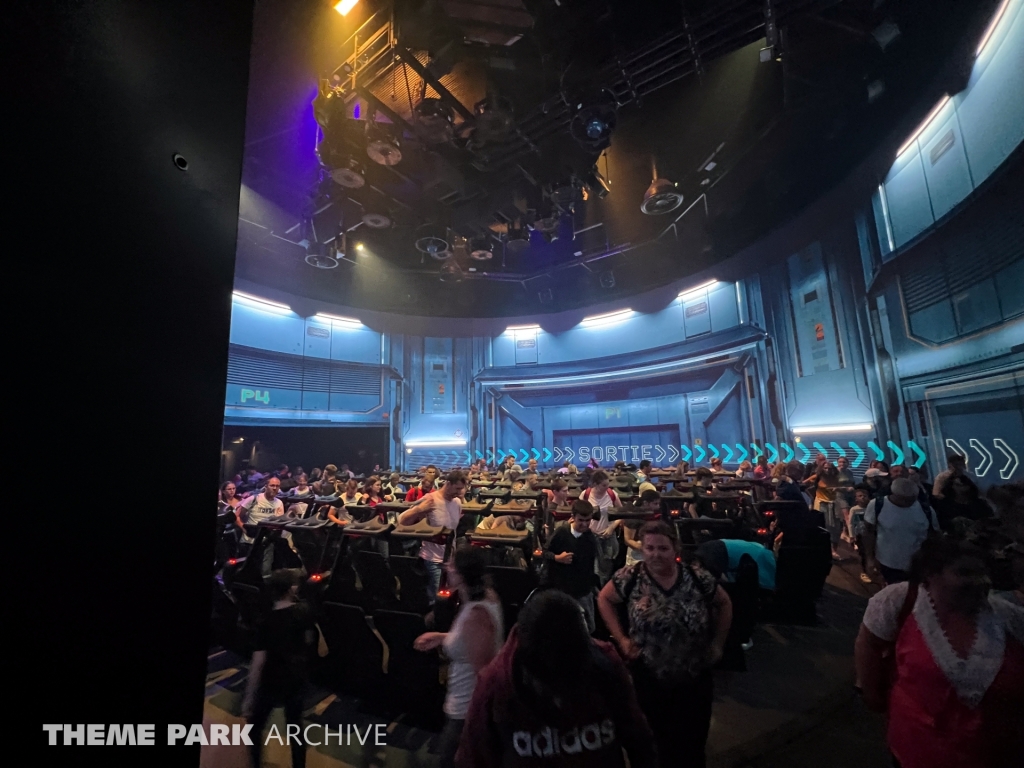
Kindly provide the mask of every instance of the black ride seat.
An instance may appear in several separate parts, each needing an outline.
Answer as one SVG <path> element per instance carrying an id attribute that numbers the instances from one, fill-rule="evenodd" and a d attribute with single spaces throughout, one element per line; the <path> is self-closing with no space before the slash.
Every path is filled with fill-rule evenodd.
<path id="1" fill-rule="evenodd" d="M 326 601 L 322 605 L 321 618 L 319 624 L 328 648 L 328 665 L 332 682 L 348 693 L 366 698 L 378 705 L 382 703 L 381 691 L 384 680 L 383 666 L 384 646 L 371 627 L 361 607 Z"/>
<path id="2" fill-rule="evenodd" d="M 378 610 L 373 615 L 374 625 L 388 647 L 387 680 L 388 698 L 396 710 L 405 712 L 412 716 L 412 722 L 418 721 L 424 725 L 440 726 L 442 707 L 445 690 L 440 680 L 440 659 L 436 652 L 423 653 L 412 648 L 414 640 L 427 630 L 423 616 L 419 614 L 389 610 Z"/>

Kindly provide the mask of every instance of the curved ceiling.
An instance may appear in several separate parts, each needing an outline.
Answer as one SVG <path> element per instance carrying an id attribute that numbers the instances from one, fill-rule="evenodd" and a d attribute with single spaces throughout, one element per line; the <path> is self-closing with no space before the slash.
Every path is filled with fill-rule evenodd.
<path id="1" fill-rule="evenodd" d="M 702 271 L 761 239 L 837 184 L 881 145 L 895 148 L 941 94 L 963 88 L 975 45 L 998 3 L 939 0 L 808 2 L 801 0 L 692 1 L 641 15 L 625 0 L 565 0 L 559 4 L 528 0 L 361 3 L 344 18 L 320 0 L 271 0 L 256 4 L 236 273 L 241 279 L 312 299 L 385 312 L 458 317 L 503 317 L 555 312 L 616 300 Z M 655 176 L 678 208 L 660 215 L 646 215 L 640 207 Z M 447 245 L 448 258 L 438 261 L 415 246 L 428 235 Z M 393 165 L 379 164 L 381 147 L 396 147 L 402 159 Z M 331 270 L 308 265 L 310 261 L 339 261 Z M 473 249 L 493 253 L 489 260 L 472 259 Z M 383 215 L 390 227 L 373 229 Z M 766 52 L 766 33 L 777 43 Z"/>

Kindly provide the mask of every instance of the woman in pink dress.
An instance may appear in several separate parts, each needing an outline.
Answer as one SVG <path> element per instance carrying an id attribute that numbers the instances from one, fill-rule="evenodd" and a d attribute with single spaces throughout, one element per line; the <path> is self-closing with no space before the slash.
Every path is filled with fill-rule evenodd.
<path id="1" fill-rule="evenodd" d="M 1015 592 L 991 596 L 983 553 L 971 545 L 939 537 L 925 542 L 913 560 L 910 582 L 893 584 L 875 595 L 869 602 L 856 643 L 857 671 L 867 706 L 877 710 L 889 709 L 888 746 L 900 768 L 1001 768 L 1020 764 L 1024 746 L 1020 719 L 1024 710 L 1024 604 L 1019 583 Z"/>

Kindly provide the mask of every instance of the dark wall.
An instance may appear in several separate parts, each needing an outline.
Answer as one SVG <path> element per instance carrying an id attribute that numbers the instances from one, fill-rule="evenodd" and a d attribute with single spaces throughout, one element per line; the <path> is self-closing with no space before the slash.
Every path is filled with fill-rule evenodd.
<path id="1" fill-rule="evenodd" d="M 22 393 L 10 403 L 40 404 L 39 391 L 60 392 L 29 424 L 11 419 L 18 456 L 44 456 L 42 467 L 26 467 L 23 477 L 48 478 L 48 490 L 78 496 L 74 512 L 64 516 L 58 503 L 45 525 L 45 560 L 37 547 L 19 547 L 7 571 L 18 576 L 15 599 L 25 610 L 6 619 L 7 627 L 19 627 L 18 659 L 36 703 L 13 691 L 14 710 L 26 718 L 25 738 L 46 745 L 41 723 L 153 723 L 158 747 L 104 750 L 103 763 L 198 765 L 198 747 L 165 747 L 167 723 L 201 723 L 207 649 L 206 642 L 214 535 L 210 490 L 217 481 L 242 152 L 252 6 L 248 1 L 154 3 L 19 3 L 9 28 L 17 31 L 20 102 L 7 102 L 9 123 L 21 134 L 8 140 L 15 177 L 7 180 L 11 221 L 18 221 L 26 258 L 18 258 L 5 309 L 34 319 L 32 333 L 61 347 L 39 344 L 20 357 Z M 153 493 L 142 501 L 131 486 L 154 477 L 154 466 L 134 448 L 141 437 L 163 446 L 159 477 L 176 484 L 174 493 Z M 122 469 L 117 485 L 133 497 L 106 494 L 100 518 L 88 501 L 100 489 L 80 472 L 111 464 Z M 48 748 L 45 763 L 95 764 L 93 750 Z M 54 434 L 75 445 L 74 456 L 54 453 Z M 174 165 L 175 152 L 187 160 L 187 171 Z"/>
<path id="2" fill-rule="evenodd" d="M 389 427 L 273 427 L 225 426 L 222 450 L 222 473 L 226 478 L 249 464 L 263 471 L 276 469 L 282 463 L 287 464 L 293 469 L 300 465 L 307 473 L 315 467 L 323 468 L 328 462 L 340 466 L 346 462 L 355 473 L 369 473 L 377 462 L 386 469 L 389 461 Z"/>

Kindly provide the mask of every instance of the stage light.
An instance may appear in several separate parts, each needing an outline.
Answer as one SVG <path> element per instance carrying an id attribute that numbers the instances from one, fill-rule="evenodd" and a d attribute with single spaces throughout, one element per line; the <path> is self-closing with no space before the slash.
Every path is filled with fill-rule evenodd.
<path id="1" fill-rule="evenodd" d="M 652 162 L 652 182 L 645 192 L 641 208 L 642 213 L 649 215 L 660 215 L 671 212 L 681 206 L 684 200 L 684 196 L 676 190 L 676 185 L 667 179 L 658 177 L 656 165 Z"/>
<path id="2" fill-rule="evenodd" d="M 611 289 L 615 287 L 616 283 L 614 272 L 610 270 L 602 272 L 599 277 L 599 283 L 603 289 Z"/>
<path id="3" fill-rule="evenodd" d="M 950 98 L 947 94 L 939 102 L 926 117 L 925 119 L 897 151 L 896 157 L 898 158 L 908 150 L 916 140 L 927 128 L 930 124 L 946 105 Z"/>
<path id="4" fill-rule="evenodd" d="M 338 252 L 336 249 L 328 249 L 325 244 L 313 243 L 309 243 L 306 248 L 305 262 L 311 266 L 320 269 L 332 269 L 337 267 L 339 262 L 336 256 Z"/>
<path id="5" fill-rule="evenodd" d="M 716 280 L 711 280 L 691 288 L 680 292 L 677 296 L 677 298 L 682 299 L 717 285 L 720 282 Z"/>
<path id="6" fill-rule="evenodd" d="M 860 424 L 836 425 L 828 425 L 801 427 L 794 427 L 793 432 L 800 435 L 811 434 L 842 433 L 872 431 L 874 430 L 874 424 Z"/>
<path id="7" fill-rule="evenodd" d="M 357 319 L 339 316 L 318 312 L 313 316 L 319 319 L 328 321 L 333 323 L 352 328 L 360 328 L 364 325 Z"/>
<path id="8" fill-rule="evenodd" d="M 291 312 L 290 306 L 285 304 L 255 296 L 238 291 L 233 291 L 233 296 L 246 302 L 258 305 L 258 308 L 269 308 Z"/>
<path id="9" fill-rule="evenodd" d="M 341 0 L 333 7 L 340 15 L 345 16 L 356 6 L 359 0 Z"/>
<path id="10" fill-rule="evenodd" d="M 358 251 L 363 251 L 365 246 L 361 243 L 357 243 L 354 248 Z"/>
<path id="11" fill-rule="evenodd" d="M 1009 3 L 1009 0 L 1003 0 L 986 30 L 975 52 L 976 57 L 980 55 L 1000 22 Z"/>
<path id="12" fill-rule="evenodd" d="M 606 326 L 616 324 L 624 321 L 630 318 L 634 312 L 630 309 L 625 309 L 618 311 L 587 317 L 581 321 L 580 326 L 589 328 Z"/>
<path id="13" fill-rule="evenodd" d="M 585 180 L 584 192 L 595 195 L 599 200 L 604 198 L 611 192 L 611 185 L 599 171 L 596 163 Z"/>

